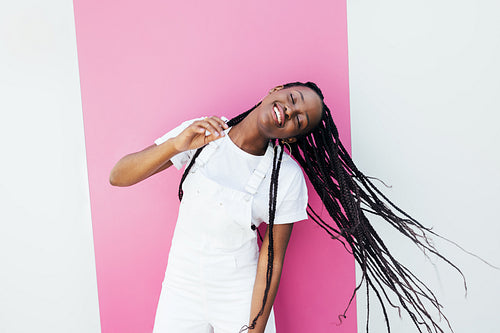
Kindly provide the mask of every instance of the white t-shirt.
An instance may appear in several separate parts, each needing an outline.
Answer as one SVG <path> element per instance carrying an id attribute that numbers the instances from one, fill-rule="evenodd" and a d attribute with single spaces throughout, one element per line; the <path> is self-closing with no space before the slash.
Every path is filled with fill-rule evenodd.
<path id="1" fill-rule="evenodd" d="M 264 156 L 258 156 L 247 153 L 234 144 L 227 134 L 218 140 L 219 146 L 201 170 L 204 176 L 226 187 L 245 192 L 245 187 L 254 170 Z M 303 173 L 300 167 L 288 154 L 284 153 L 278 179 L 278 190 L 276 207 L 275 224 L 291 223 L 307 219 L 306 209 L 308 200 L 307 189 Z M 255 194 L 252 209 L 252 223 L 257 226 L 262 222 L 268 223 L 269 201 L 269 190 L 272 168 L 271 166 Z M 155 141 L 155 145 L 159 145 L 171 138 L 178 135 L 193 122 L 203 118 L 197 118 L 183 123 Z M 170 159 L 174 166 L 179 170 L 191 160 L 195 150 L 190 150 L 176 155 Z"/>

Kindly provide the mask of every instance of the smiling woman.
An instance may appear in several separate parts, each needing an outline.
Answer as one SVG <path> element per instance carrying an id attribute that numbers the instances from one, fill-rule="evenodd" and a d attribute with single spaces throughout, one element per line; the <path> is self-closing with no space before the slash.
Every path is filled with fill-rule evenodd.
<path id="1" fill-rule="evenodd" d="M 252 332 L 275 332 L 272 307 L 279 284 L 286 250 L 294 222 L 311 218 L 334 239 L 339 240 L 358 262 L 363 272 L 361 282 L 374 291 L 384 311 L 388 331 L 390 329 L 386 313 L 386 304 L 406 310 L 419 330 L 424 327 L 431 332 L 443 331 L 426 309 L 430 306 L 441 314 L 441 306 L 433 294 L 420 280 L 393 257 L 366 217 L 365 212 L 379 215 L 424 251 L 429 251 L 456 268 L 452 263 L 438 253 L 428 238 L 433 232 L 409 216 L 387 199 L 355 165 L 339 139 L 339 135 L 321 91 L 314 83 L 295 82 L 274 88 L 254 107 L 227 122 L 218 117 L 202 118 L 187 122 L 155 141 L 155 145 L 124 157 L 115 165 L 110 176 L 110 183 L 119 187 L 132 185 L 173 165 L 179 169 L 187 165 L 179 186 L 180 209 L 156 315 L 154 332 L 233 332 L 248 330 Z M 305 173 L 321 199 L 333 222 L 322 219 L 308 204 L 307 190 L 303 173 Z M 259 253 L 256 228 L 265 221 L 268 225 Z M 286 144 L 294 159 L 283 151 Z"/>

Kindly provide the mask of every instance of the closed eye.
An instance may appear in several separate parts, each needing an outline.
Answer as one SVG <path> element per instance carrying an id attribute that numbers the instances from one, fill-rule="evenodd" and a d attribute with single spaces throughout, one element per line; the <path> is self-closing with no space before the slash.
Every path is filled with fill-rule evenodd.
<path id="1" fill-rule="evenodd" d="M 298 127 L 300 130 L 301 126 L 301 123 L 299 118 L 297 115 L 297 121 Z"/>
<path id="2" fill-rule="evenodd" d="M 290 92 L 291 101 L 292 99 L 292 104 L 295 105 L 295 99 L 294 99 L 292 94 Z"/>

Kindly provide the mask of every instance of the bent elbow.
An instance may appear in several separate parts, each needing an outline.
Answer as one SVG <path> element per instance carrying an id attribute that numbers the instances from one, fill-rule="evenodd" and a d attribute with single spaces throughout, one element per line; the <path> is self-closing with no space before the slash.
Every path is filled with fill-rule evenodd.
<path id="1" fill-rule="evenodd" d="M 110 174 L 109 181 L 110 185 L 115 186 L 119 186 L 118 183 L 115 178 L 111 175 Z"/>
<path id="2" fill-rule="evenodd" d="M 109 177 L 109 181 L 110 185 L 115 186 L 120 186 L 120 184 L 116 178 L 116 177 L 112 172 Z"/>
<path id="3" fill-rule="evenodd" d="M 116 171 L 117 170 L 113 169 L 110 174 L 109 179 L 109 183 L 113 186 L 122 187 L 130 185 L 128 184 L 127 184 L 121 179 L 119 175 Z"/>

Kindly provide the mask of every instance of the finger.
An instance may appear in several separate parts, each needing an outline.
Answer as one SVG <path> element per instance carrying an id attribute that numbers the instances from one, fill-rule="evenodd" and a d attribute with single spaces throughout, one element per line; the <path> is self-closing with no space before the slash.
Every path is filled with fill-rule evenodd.
<path id="1" fill-rule="evenodd" d="M 224 117 L 211 116 L 210 118 L 216 121 L 222 128 L 227 129 L 228 127 L 227 123 L 228 119 Z"/>
<path id="2" fill-rule="evenodd" d="M 212 127 L 216 129 L 219 135 L 223 136 L 225 134 L 224 132 L 225 126 L 224 128 L 225 123 L 219 118 L 215 117 L 210 117 L 212 118 L 207 118 L 206 121 L 212 125 Z"/>
<path id="3" fill-rule="evenodd" d="M 203 127 L 208 133 L 206 133 L 206 136 L 213 135 L 216 137 L 218 137 L 220 136 L 222 131 L 218 125 L 216 125 L 214 126 L 209 120 L 205 119 L 206 120 L 201 120 L 194 123 L 197 126 Z"/>

